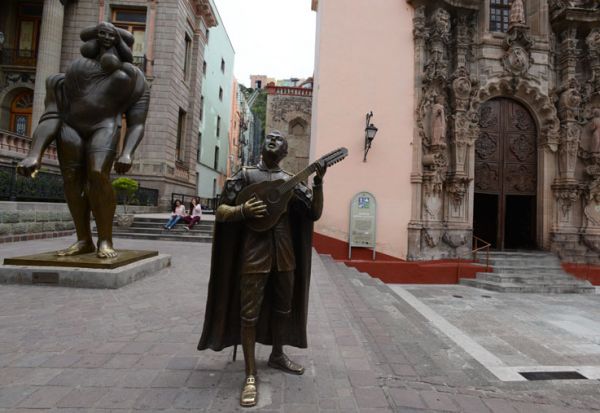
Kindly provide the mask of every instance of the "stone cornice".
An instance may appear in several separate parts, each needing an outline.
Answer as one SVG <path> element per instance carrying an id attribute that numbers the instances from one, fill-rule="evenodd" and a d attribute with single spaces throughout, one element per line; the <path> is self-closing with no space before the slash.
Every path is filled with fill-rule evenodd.
<path id="1" fill-rule="evenodd" d="M 214 27 L 218 25 L 216 14 L 210 4 L 209 0 L 189 0 L 192 6 L 197 17 L 201 17 L 204 21 L 207 27 Z"/>
<path id="2" fill-rule="evenodd" d="M 600 23 L 600 9 L 589 9 L 578 7 L 564 7 L 554 9 L 551 14 L 551 23 L 553 27 L 561 29 L 566 26 L 575 25 L 580 26 L 597 27 Z"/>

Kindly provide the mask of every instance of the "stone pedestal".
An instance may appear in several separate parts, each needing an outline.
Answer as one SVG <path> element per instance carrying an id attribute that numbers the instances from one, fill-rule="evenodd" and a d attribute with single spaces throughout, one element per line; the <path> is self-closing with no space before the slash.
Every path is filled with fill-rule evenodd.
<path id="1" fill-rule="evenodd" d="M 98 259 L 94 253 L 81 255 L 73 257 L 56 257 L 54 252 L 19 257 L 5 258 L 3 266 L 0 266 L 0 283 L 59 286 L 85 288 L 116 289 L 148 276 L 152 275 L 169 266 L 171 262 L 171 256 L 152 251 L 121 250 L 118 257 L 114 259 Z"/>

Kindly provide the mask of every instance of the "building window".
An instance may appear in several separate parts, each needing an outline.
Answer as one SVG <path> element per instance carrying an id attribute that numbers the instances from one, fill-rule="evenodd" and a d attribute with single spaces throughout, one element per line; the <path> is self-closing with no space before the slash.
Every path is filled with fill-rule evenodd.
<path id="1" fill-rule="evenodd" d="M 220 116 L 217 116 L 216 134 L 217 137 L 221 136 L 220 135 L 221 117 Z"/>
<path id="2" fill-rule="evenodd" d="M 176 159 L 179 161 L 183 160 L 183 141 L 185 134 L 186 112 L 181 109 L 179 111 L 177 130 L 176 151 Z"/>
<path id="3" fill-rule="evenodd" d="M 198 137 L 197 156 L 197 160 L 200 164 L 201 160 L 201 156 L 202 140 L 202 134 L 203 133 L 199 132 Z"/>
<path id="4" fill-rule="evenodd" d="M 219 147 L 217 146 L 215 146 L 214 153 L 214 169 L 217 170 L 219 166 Z"/>
<path id="5" fill-rule="evenodd" d="M 510 0 L 490 0 L 490 31 L 495 32 L 507 32 L 509 24 Z"/>
<path id="6" fill-rule="evenodd" d="M 205 96 L 201 95 L 200 102 L 200 110 L 199 119 L 201 123 L 203 120 L 204 102 L 204 97 Z"/>
<path id="7" fill-rule="evenodd" d="M 205 61 L 204 60 L 202 69 L 203 75 L 206 75 L 207 66 L 207 62 Z"/>
<path id="8" fill-rule="evenodd" d="M 207 28 L 205 34 L 206 40 L 207 45 L 209 41 L 209 35 L 210 31 L 209 28 Z"/>
<path id="9" fill-rule="evenodd" d="M 185 51 L 183 71 L 185 80 L 189 80 L 190 68 L 191 58 L 192 42 L 190 37 L 186 34 L 185 37 Z"/>
<path id="10" fill-rule="evenodd" d="M 144 71 L 145 67 L 145 35 L 147 12 L 145 8 L 131 9 L 133 8 L 114 8 L 112 11 L 112 23 L 116 26 L 126 30 L 133 34 L 134 39 L 134 43 L 132 47 L 132 52 L 134 60 L 134 64 Z"/>
<path id="11" fill-rule="evenodd" d="M 36 66 L 35 58 L 37 54 L 42 13 L 42 4 L 20 4 L 18 11 L 18 24 L 15 26 L 17 31 L 16 36 L 17 42 L 16 47 L 17 51 L 15 57 L 15 64 L 27 66 Z"/>
<path id="12" fill-rule="evenodd" d="M 256 80 L 255 84 L 255 88 L 257 89 L 261 89 L 262 87 L 262 81 L 260 80 Z"/>
<path id="13" fill-rule="evenodd" d="M 223 90 L 220 86 L 219 91 L 219 98 L 222 102 L 223 98 Z"/>
<path id="14" fill-rule="evenodd" d="M 221 70 L 223 74 L 225 71 L 225 62 L 223 58 L 221 61 Z"/>

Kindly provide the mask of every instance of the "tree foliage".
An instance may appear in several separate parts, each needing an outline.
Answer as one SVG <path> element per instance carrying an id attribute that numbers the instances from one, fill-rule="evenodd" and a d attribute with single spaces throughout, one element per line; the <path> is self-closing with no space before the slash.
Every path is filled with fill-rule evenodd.
<path id="1" fill-rule="evenodd" d="M 117 192 L 118 197 L 122 200 L 123 205 L 125 214 L 127 213 L 127 206 L 134 198 L 137 191 L 139 187 L 139 183 L 135 180 L 130 178 L 124 177 L 120 177 L 112 180 L 112 185 L 113 189 Z"/>

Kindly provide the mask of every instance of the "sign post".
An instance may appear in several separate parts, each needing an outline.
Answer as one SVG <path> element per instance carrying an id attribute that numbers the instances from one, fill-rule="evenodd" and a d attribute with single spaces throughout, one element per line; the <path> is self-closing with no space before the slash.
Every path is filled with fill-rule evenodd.
<path id="1" fill-rule="evenodd" d="M 350 207 L 349 250 L 349 259 L 352 259 L 352 247 L 373 248 L 373 260 L 375 260 L 376 254 L 376 201 L 374 196 L 368 192 L 360 192 L 354 196 L 351 202 Z"/>

